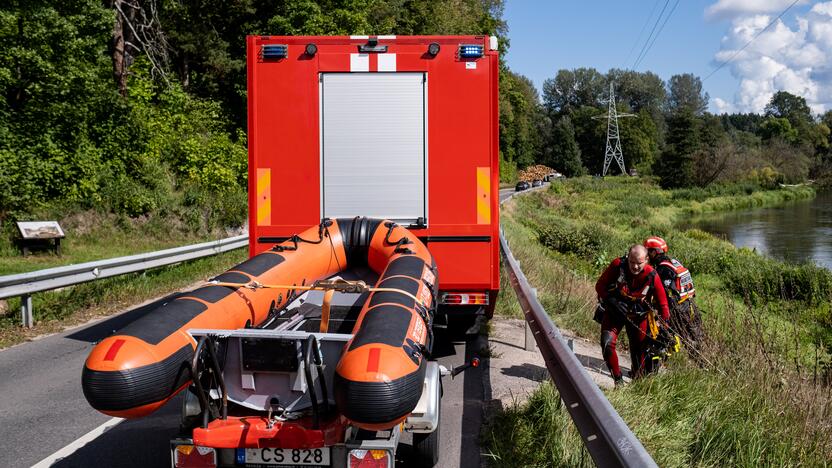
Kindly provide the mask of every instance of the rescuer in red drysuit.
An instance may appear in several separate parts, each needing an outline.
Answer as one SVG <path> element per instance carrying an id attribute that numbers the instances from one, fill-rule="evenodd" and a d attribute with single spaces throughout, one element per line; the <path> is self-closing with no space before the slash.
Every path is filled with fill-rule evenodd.
<path id="1" fill-rule="evenodd" d="M 666 321 L 670 318 L 666 295 L 660 279 L 653 268 L 648 264 L 647 251 L 642 245 L 633 245 L 629 250 L 627 256 L 614 259 L 597 281 L 595 288 L 604 309 L 601 321 L 601 346 L 604 359 L 617 385 L 623 380 L 616 350 L 617 339 L 622 329 L 626 327 L 630 345 L 632 362 L 631 375 L 638 377 L 645 366 L 645 343 L 648 339 L 647 334 L 647 314 L 652 313 L 650 305 L 653 300 L 658 304 L 661 318 Z"/>
<path id="2" fill-rule="evenodd" d="M 695 290 L 690 272 L 676 259 L 668 255 L 668 244 L 663 238 L 656 236 L 650 236 L 642 243 L 648 251 L 649 263 L 653 266 L 663 283 L 671 313 L 669 324 L 672 332 L 681 338 L 686 347 L 694 351 L 694 359 L 698 354 L 698 349 L 703 340 L 703 333 L 700 313 L 694 302 Z"/>

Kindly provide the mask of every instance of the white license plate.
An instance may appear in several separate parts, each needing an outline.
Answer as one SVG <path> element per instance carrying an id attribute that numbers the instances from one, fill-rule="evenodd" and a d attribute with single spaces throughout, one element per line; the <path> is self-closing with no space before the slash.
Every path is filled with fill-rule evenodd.
<path id="1" fill-rule="evenodd" d="M 245 449 L 244 456 L 244 463 L 249 464 L 287 466 L 330 466 L 330 447 L 322 447 L 324 448 L 304 449 L 287 449 L 275 448 Z"/>

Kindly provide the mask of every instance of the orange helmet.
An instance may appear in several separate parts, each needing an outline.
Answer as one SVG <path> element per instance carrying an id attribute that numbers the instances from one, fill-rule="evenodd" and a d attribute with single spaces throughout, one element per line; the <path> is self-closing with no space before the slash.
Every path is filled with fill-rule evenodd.
<path id="1" fill-rule="evenodd" d="M 650 236 L 643 242 L 643 246 L 648 249 L 656 249 L 660 250 L 665 253 L 669 252 L 668 251 L 668 247 L 666 242 L 663 238 L 656 236 Z"/>

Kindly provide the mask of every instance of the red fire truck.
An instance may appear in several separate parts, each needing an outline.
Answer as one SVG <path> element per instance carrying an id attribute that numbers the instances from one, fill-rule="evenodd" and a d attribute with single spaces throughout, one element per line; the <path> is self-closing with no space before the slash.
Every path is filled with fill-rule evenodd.
<path id="1" fill-rule="evenodd" d="M 440 304 L 460 307 L 441 307 L 438 320 L 442 320 L 443 311 L 482 311 L 490 317 L 499 287 L 498 134 L 498 65 L 497 38 L 482 36 L 389 36 L 299 37 L 249 36 L 248 41 L 249 156 L 250 252 L 253 256 L 326 218 L 364 217 L 390 219 L 410 229 L 428 246 L 439 267 Z"/>
<path id="2" fill-rule="evenodd" d="M 317 225 L 320 241 L 333 220 L 353 237 L 362 237 L 362 227 L 386 219 L 387 237 L 402 225 L 429 249 L 427 264 L 407 249 L 402 258 L 421 261 L 416 279 L 429 301 L 393 288 L 386 291 L 413 298 L 416 328 L 431 323 L 427 307 L 438 303 L 437 320 L 453 313 L 467 316 L 492 313 L 499 286 L 498 139 L 498 55 L 496 38 L 481 36 L 421 36 L 281 37 L 253 36 L 248 38 L 250 260 L 215 278 L 215 284 L 235 287 L 248 277 L 289 263 L 287 255 L 307 255 L 309 245 L 298 246 L 298 234 Z M 184 393 L 180 436 L 170 441 L 173 468 L 244 466 L 327 466 L 337 468 L 389 468 L 394 465 L 400 437 L 407 432 L 413 437 L 408 465 L 433 467 L 438 461 L 442 378 L 478 364 L 477 358 L 452 370 L 440 366 L 421 342 L 402 347 L 410 315 L 397 332 L 391 321 L 365 334 L 380 342 L 358 370 L 374 375 L 375 381 L 344 384 L 335 373 L 347 352 L 371 347 L 351 341 L 361 333 L 356 314 L 368 300 L 368 292 L 312 290 L 300 295 L 287 289 L 271 302 L 266 320 L 238 329 L 186 329 L 197 346 L 188 367 L 192 381 Z M 418 370 L 395 381 L 379 370 L 386 335 L 402 334 L 389 349 L 412 350 L 408 358 Z M 399 417 L 368 425 L 348 410 L 359 407 L 372 417 L 383 408 L 404 409 Z M 344 269 L 334 281 L 365 281 L 360 267 L 355 271 Z M 339 400 L 339 382 L 358 390 Z M 402 308 L 379 299 L 380 307 Z M 306 244 L 325 245 L 307 238 Z M 396 391 L 399 381 L 407 391 Z"/>

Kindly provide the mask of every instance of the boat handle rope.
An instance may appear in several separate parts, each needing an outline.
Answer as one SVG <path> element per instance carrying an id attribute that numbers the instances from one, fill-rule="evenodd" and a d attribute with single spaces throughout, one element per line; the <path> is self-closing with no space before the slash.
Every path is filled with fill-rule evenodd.
<path id="1" fill-rule="evenodd" d="M 360 280 L 352 281 L 339 279 L 337 280 L 319 280 L 309 286 L 301 285 L 272 285 L 262 284 L 256 281 L 252 281 L 248 283 L 233 283 L 209 281 L 208 285 L 231 287 L 236 288 L 243 287 L 254 290 L 259 289 L 279 289 L 311 291 L 316 290 L 325 291 L 322 306 L 322 315 L 319 330 L 322 334 L 328 332 L 331 300 L 336 291 L 347 293 L 382 292 L 390 292 L 403 294 L 415 300 L 415 308 L 426 325 L 430 327 L 428 320 L 419 310 L 419 306 L 424 307 L 417 297 L 407 291 L 395 288 L 369 287 L 366 282 Z"/>
<path id="2" fill-rule="evenodd" d="M 387 292 L 400 293 L 413 299 L 416 303 L 421 304 L 421 301 L 413 294 L 407 291 L 395 288 L 375 287 L 370 287 L 363 281 L 327 280 L 318 281 L 309 286 L 295 285 L 263 284 L 256 281 L 252 281 L 247 283 L 209 282 L 206 285 L 213 286 L 222 286 L 236 288 L 243 287 L 254 290 L 259 289 L 280 289 L 310 291 L 314 290 L 325 291 L 331 290 L 348 293 L 379 292 Z"/>

